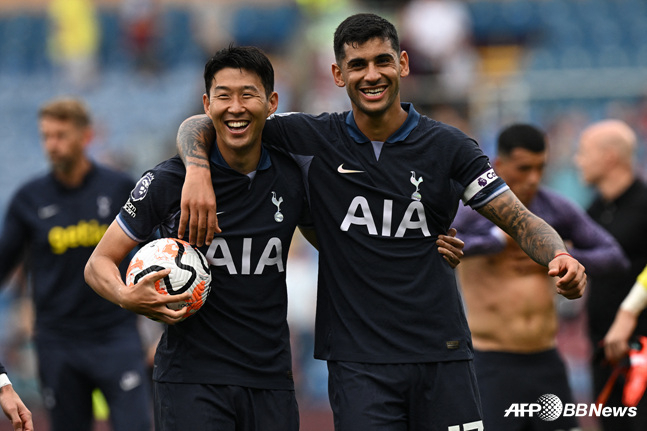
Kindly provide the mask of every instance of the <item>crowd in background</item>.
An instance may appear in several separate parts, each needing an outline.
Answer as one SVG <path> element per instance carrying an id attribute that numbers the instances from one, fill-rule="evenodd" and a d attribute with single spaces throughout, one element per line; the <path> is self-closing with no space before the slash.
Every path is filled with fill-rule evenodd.
<path id="1" fill-rule="evenodd" d="M 85 98 L 96 113 L 100 133 L 91 149 L 93 156 L 139 177 L 143 166 L 151 166 L 174 152 L 176 128 L 187 115 L 202 112 L 202 67 L 206 58 L 227 44 L 258 45 L 269 55 L 275 68 L 280 112 L 301 111 L 311 113 L 350 110 L 344 90 L 336 88 L 331 78 L 332 40 L 335 25 L 352 12 L 368 11 L 380 13 L 397 24 L 403 48 L 410 52 L 412 76 L 403 79 L 403 101 L 412 101 L 422 113 L 457 127 L 476 139 L 491 157 L 496 135 L 502 127 L 515 121 L 532 122 L 547 132 L 550 158 L 544 182 L 585 208 L 592 192 L 583 185 L 573 164 L 579 134 L 589 122 L 612 117 L 626 121 L 639 136 L 639 174 L 647 161 L 647 77 L 647 57 L 647 40 L 630 26 L 647 18 L 647 8 L 641 0 L 510 0 L 506 1 L 412 0 L 253 0 L 231 1 L 189 0 L 46 0 L 26 2 L 7 2 L 0 10 L 0 118 L 0 148 L 6 160 L 0 173 L 0 211 L 4 211 L 9 196 L 22 180 L 44 169 L 46 163 L 39 146 L 36 113 L 39 104 L 54 96 L 70 94 Z M 302 410 L 327 410 L 326 366 L 312 357 L 317 254 L 297 237 L 288 266 L 289 309 L 298 397 Z M 0 357 L 12 373 L 12 382 L 35 413 L 40 402 L 30 339 L 30 308 L 23 291 L 26 281 L 17 273 L 0 293 Z M 559 303 L 560 317 L 559 347 L 569 367 L 571 385 L 578 401 L 590 402 L 593 397 L 588 366 L 591 349 L 586 339 L 582 301 Z M 608 58 L 602 56 L 613 41 L 624 57 Z M 582 20 L 566 22 L 569 31 L 558 25 L 571 16 Z M 603 9 L 602 16 L 580 12 Z M 598 48 L 588 53 L 589 42 Z M 606 38 L 593 31 L 606 31 Z"/>

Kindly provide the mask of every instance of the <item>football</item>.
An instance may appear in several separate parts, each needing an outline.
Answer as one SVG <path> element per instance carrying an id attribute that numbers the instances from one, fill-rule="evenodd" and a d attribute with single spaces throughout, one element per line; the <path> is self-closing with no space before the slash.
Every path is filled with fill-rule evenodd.
<path id="1" fill-rule="evenodd" d="M 132 286 L 138 283 L 145 275 L 165 269 L 171 269 L 170 274 L 162 279 L 157 281 L 155 287 L 160 294 L 177 295 L 188 291 L 193 294 L 187 302 L 180 301 L 166 305 L 172 309 L 177 310 L 184 307 L 188 308 L 184 318 L 194 315 L 204 304 L 211 289 L 211 274 L 208 262 L 202 253 L 187 242 L 172 238 L 162 238 L 151 241 L 138 250 L 131 260 L 127 270 L 126 285 Z"/>

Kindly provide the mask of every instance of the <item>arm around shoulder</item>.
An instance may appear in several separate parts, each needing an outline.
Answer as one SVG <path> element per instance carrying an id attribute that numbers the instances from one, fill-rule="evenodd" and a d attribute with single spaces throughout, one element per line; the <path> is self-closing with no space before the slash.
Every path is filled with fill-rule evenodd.
<path id="1" fill-rule="evenodd" d="M 188 170 L 192 166 L 207 168 L 209 167 L 208 158 L 209 151 L 216 138 L 215 129 L 211 120 L 206 114 L 199 114 L 188 118 L 183 121 L 178 130 L 176 141 L 178 153 Z"/>
<path id="2" fill-rule="evenodd" d="M 216 136 L 212 121 L 208 116 L 203 114 L 190 117 L 181 124 L 177 136 L 177 146 L 178 152 L 187 169 L 181 199 L 181 214 L 178 227 L 178 237 L 183 238 L 188 224 L 189 230 L 189 243 L 199 245 L 210 244 L 215 232 L 220 233 L 221 231 L 218 225 L 216 207 L 216 199 L 211 179 L 210 166 L 208 157 L 209 151 L 215 140 Z"/>

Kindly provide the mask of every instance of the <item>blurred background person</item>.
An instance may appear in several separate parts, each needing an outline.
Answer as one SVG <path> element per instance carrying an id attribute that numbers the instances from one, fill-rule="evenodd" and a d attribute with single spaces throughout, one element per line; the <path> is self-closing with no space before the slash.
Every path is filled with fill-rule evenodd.
<path id="1" fill-rule="evenodd" d="M 491 222 L 465 206 L 461 206 L 453 225 L 465 243 L 465 256 L 457 269 L 474 346 L 474 365 L 481 395 L 485 428 L 499 431 L 529 429 L 546 430 L 578 430 L 578 418 L 564 416 L 548 423 L 538 417 L 516 417 L 503 414 L 514 403 L 534 403 L 544 394 L 554 394 L 564 403 L 574 403 L 565 366 L 556 347 L 558 320 L 554 279 L 546 275 L 545 268 L 532 260 L 514 240 Z M 562 196 L 540 185 L 549 155 L 544 133 L 533 125 L 517 123 L 503 129 L 498 138 L 497 156 L 493 162 L 495 172 L 531 211 L 556 229 L 567 245 L 569 253 L 584 265 L 590 279 L 629 265 L 617 242 L 601 227 L 588 217 L 583 210 Z"/>
<path id="2" fill-rule="evenodd" d="M 98 20 L 94 2 L 90 0 L 51 0 L 48 10 L 50 31 L 49 48 L 49 54 L 54 64 L 59 67 L 64 77 L 73 88 L 82 89 L 87 89 L 95 78 L 99 70 L 97 64 L 100 39 L 100 33 Z"/>
<path id="3" fill-rule="evenodd" d="M 436 97 L 450 102 L 464 99 L 474 82 L 478 60 L 478 56 L 472 40 L 472 18 L 465 2 L 457 0 L 412 0 L 405 2 L 400 14 L 400 25 L 402 36 L 402 49 L 408 52 L 411 59 L 411 74 L 412 78 L 425 77 L 430 78 L 417 83 L 418 91 L 431 93 Z"/>
<path id="4" fill-rule="evenodd" d="M 604 346 L 606 359 L 612 364 L 616 364 L 629 354 L 630 346 L 638 321 L 639 316 L 647 305 L 647 267 L 645 267 L 637 279 L 634 285 L 627 296 L 623 301 L 609 330 L 604 338 Z M 643 333 L 635 336 L 647 336 Z"/>
<path id="5" fill-rule="evenodd" d="M 86 155 L 86 149 L 93 137 L 92 119 L 83 102 L 77 99 L 62 98 L 49 101 L 40 107 L 38 115 L 43 148 L 50 162 L 50 171 L 28 181 L 19 188 L 9 203 L 0 233 L 0 280 L 5 280 L 22 261 L 25 265 L 35 310 L 34 337 L 43 402 L 49 413 L 51 430 L 91 430 L 93 419 L 93 391 L 99 388 L 110 406 L 110 420 L 114 431 L 151 431 L 151 405 L 149 397 L 149 379 L 145 369 L 142 343 L 137 329 L 135 316 L 98 296 L 85 282 L 83 274 L 85 263 L 134 186 L 132 179 L 125 174 L 97 164 Z"/>
<path id="6" fill-rule="evenodd" d="M 122 0 L 121 5 L 120 16 L 127 47 L 130 52 L 135 69 L 149 78 L 153 78 L 161 65 L 159 59 L 159 43 L 158 45 L 161 18 L 160 20 L 158 0 Z"/>
<path id="7" fill-rule="evenodd" d="M 637 175 L 635 168 L 638 141 L 635 132 L 623 121 L 611 119 L 593 123 L 582 131 L 575 160 L 584 181 L 595 188 L 597 195 L 587 210 L 588 214 L 614 237 L 623 249 L 631 264 L 628 271 L 618 271 L 597 277 L 591 281 L 587 303 L 589 337 L 593 349 L 599 352 L 606 334 L 613 322 L 617 311 L 643 269 L 647 264 L 647 248 L 643 245 L 647 234 L 647 186 Z M 626 430 L 647 430 L 647 397 L 643 397 L 638 407 L 636 417 L 601 416 L 601 421 L 605 431 Z M 613 367 L 602 360 L 604 355 L 594 354 L 592 364 L 594 397 L 600 393 L 611 375 Z M 607 402 L 607 406 L 622 406 L 622 395 L 624 381 L 621 377 L 616 384 Z M 647 315 L 640 315 L 634 334 L 647 335 Z"/>

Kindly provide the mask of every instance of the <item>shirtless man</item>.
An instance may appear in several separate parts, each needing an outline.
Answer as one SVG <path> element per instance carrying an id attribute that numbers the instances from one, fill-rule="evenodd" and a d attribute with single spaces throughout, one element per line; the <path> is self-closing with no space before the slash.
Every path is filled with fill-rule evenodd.
<path id="1" fill-rule="evenodd" d="M 573 402 L 564 365 L 556 349 L 557 314 L 555 306 L 555 281 L 547 276 L 544 268 L 529 258 L 510 237 L 484 217 L 466 207 L 461 207 L 453 225 L 465 243 L 463 264 L 458 267 L 459 279 L 467 310 L 467 315 L 475 350 L 474 364 L 481 394 L 485 428 L 498 431 L 517 430 L 578 430 L 577 418 L 562 416 L 553 421 L 543 421 L 538 415 L 521 417 L 505 416 L 505 411 L 514 403 L 536 403 L 539 397 L 545 394 L 554 394 L 564 403 Z M 623 253 L 616 241 L 581 210 L 566 199 L 540 186 L 547 156 L 544 134 L 532 125 L 516 124 L 503 130 L 498 139 L 498 152 L 493 168 L 529 210 L 545 220 L 564 238 L 571 254 L 586 267 L 590 276 L 628 266 Z"/>

